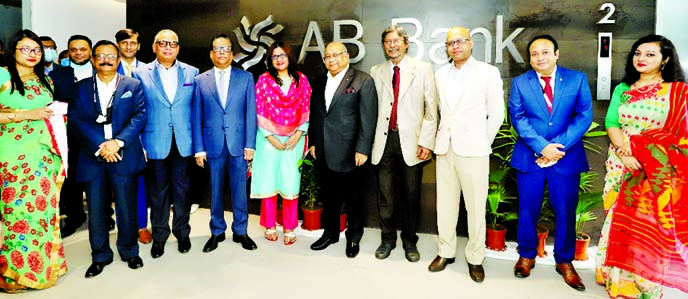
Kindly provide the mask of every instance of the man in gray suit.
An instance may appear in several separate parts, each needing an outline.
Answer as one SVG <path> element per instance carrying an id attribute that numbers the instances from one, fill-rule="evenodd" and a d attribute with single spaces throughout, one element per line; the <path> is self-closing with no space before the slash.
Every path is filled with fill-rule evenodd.
<path id="1" fill-rule="evenodd" d="M 359 243 L 363 233 L 362 199 L 356 197 L 356 188 L 361 188 L 356 183 L 356 168 L 364 165 L 370 156 L 375 128 L 375 120 L 377 113 L 377 96 L 374 82 L 368 74 L 349 67 L 349 55 L 344 45 L 339 42 L 331 42 L 326 48 L 324 60 L 328 72 L 318 77 L 313 84 L 309 133 L 309 149 L 316 162 L 322 192 L 320 198 L 327 199 L 322 216 L 324 232 L 320 239 L 311 245 L 311 250 L 322 250 L 337 242 L 339 237 L 339 216 L 344 201 L 346 205 L 348 221 L 346 255 L 352 259 L 359 253 Z"/>
<path id="2" fill-rule="evenodd" d="M 417 262 L 421 257 L 416 245 L 418 238 L 416 234 L 420 204 L 420 196 L 423 162 L 429 159 L 434 148 L 438 117 L 435 83 L 432 67 L 429 63 L 420 61 L 406 55 L 408 48 L 408 37 L 403 27 L 395 25 L 384 30 L 381 36 L 381 40 L 387 61 L 372 67 L 371 74 L 375 82 L 378 95 L 378 111 L 377 124 L 371 160 L 372 164 L 378 165 L 379 188 L 378 205 L 382 242 L 375 252 L 376 259 L 385 259 L 396 246 L 397 235 L 395 227 L 395 204 L 400 205 L 398 217 L 401 221 L 401 237 L 406 259 L 411 262 Z"/>

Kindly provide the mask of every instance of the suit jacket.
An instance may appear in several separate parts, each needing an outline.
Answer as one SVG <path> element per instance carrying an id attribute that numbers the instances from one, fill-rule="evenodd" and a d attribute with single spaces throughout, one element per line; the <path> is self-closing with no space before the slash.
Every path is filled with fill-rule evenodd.
<path id="1" fill-rule="evenodd" d="M 327 73 L 323 74 L 316 79 L 312 85 L 313 89 L 311 100 L 311 111 L 309 129 L 309 146 L 315 146 L 316 158 L 316 163 L 319 167 L 326 166 L 330 169 L 337 172 L 351 172 L 355 170 L 355 152 L 364 154 L 370 157 L 375 129 L 377 112 L 377 95 L 374 82 L 370 76 L 349 66 L 333 97 L 329 110 L 326 109 L 325 96 L 325 88 L 327 81 Z"/>
<path id="2" fill-rule="evenodd" d="M 171 103 L 164 90 L 155 61 L 148 64 L 141 64 L 133 74 L 133 77 L 140 80 L 143 86 L 148 119 L 142 133 L 141 138 L 149 159 L 165 159 L 169 154 L 172 144 L 172 137 L 174 132 L 177 149 L 182 157 L 187 157 L 193 154 L 192 139 L 192 103 L 194 87 L 194 78 L 199 72 L 197 68 L 178 61 L 178 80 L 176 93 L 173 102 Z"/>
<path id="3" fill-rule="evenodd" d="M 123 176 L 134 175 L 145 168 L 146 164 L 139 135 L 146 122 L 146 113 L 143 92 L 140 81 L 127 77 L 121 76 L 121 80 L 116 90 L 113 102 L 112 129 L 112 138 L 124 141 L 123 160 L 114 163 L 118 173 Z M 101 111 L 100 105 L 94 102 L 94 77 L 78 81 L 72 95 L 75 105 L 69 105 L 68 115 L 69 119 L 69 125 L 81 143 L 76 181 L 88 182 L 93 181 L 99 173 L 103 171 L 107 163 L 97 163 L 95 154 L 99 149 L 99 145 L 106 141 L 102 124 L 96 123 L 96 117 Z"/>
<path id="4" fill-rule="evenodd" d="M 245 149 L 255 149 L 257 123 L 255 89 L 252 74 L 232 66 L 230 76 L 229 90 L 227 94 L 226 107 L 222 105 L 217 87 L 214 68 L 199 75 L 195 78 L 195 86 L 193 102 L 193 141 L 195 153 L 206 152 L 208 158 L 218 158 L 221 154 L 225 143 L 231 156 L 242 156 Z"/>
<path id="5" fill-rule="evenodd" d="M 582 138 L 592 122 L 592 99 L 586 75 L 580 72 L 563 68 L 559 66 L 555 74 L 554 97 L 552 113 L 549 113 L 543 95 L 543 90 L 536 72 L 531 70 L 513 79 L 511 92 L 508 106 L 514 128 L 518 134 L 511 161 L 511 165 L 518 170 L 525 172 L 535 171 L 541 168 L 535 164 L 536 157 L 548 143 L 559 143 L 564 145 L 565 156 L 553 166 L 557 173 L 564 175 L 572 175 L 589 170 L 588 162 L 586 157 Z"/>
<path id="6" fill-rule="evenodd" d="M 126 75 L 125 72 L 122 62 L 121 60 L 119 66 L 118 64 L 117 73 L 122 75 Z M 135 69 L 144 64 L 145 63 L 141 63 L 138 59 L 136 59 L 134 67 L 134 69 L 132 72 L 132 77 L 135 70 Z"/>
<path id="7" fill-rule="evenodd" d="M 499 70 L 493 66 L 475 59 L 471 57 L 464 67 L 468 66 L 468 74 L 463 95 L 448 95 L 446 89 L 448 85 L 456 83 L 448 81 L 449 70 L 454 67 L 452 63 L 444 65 L 435 72 L 435 76 L 439 98 L 440 122 L 436 139 L 435 154 L 442 155 L 448 152 L 450 143 L 454 153 L 461 156 L 470 157 L 488 156 L 492 151 L 492 144 L 497 133 L 504 120 L 505 112 L 502 82 Z M 448 102 L 448 97 L 458 97 L 456 104 L 452 108 Z"/>
<path id="8" fill-rule="evenodd" d="M 69 103 L 72 95 L 75 83 L 74 70 L 71 66 L 68 66 L 57 69 L 55 69 L 49 73 L 49 77 L 53 80 L 54 88 L 54 98 L 55 100 Z"/>
<path id="9" fill-rule="evenodd" d="M 437 96 L 432 66 L 426 62 L 419 61 L 407 55 L 403 61 L 405 70 L 401 70 L 397 111 L 397 125 L 402 153 L 405 163 L 410 167 L 423 161 L 416 157 L 418 146 L 422 146 L 431 150 L 434 149 L 438 119 Z M 390 61 L 372 67 L 371 75 L 375 82 L 378 98 L 378 113 L 371 162 L 376 165 L 380 162 L 386 145 L 390 118 L 394 97 L 392 82 L 393 73 L 392 69 L 393 65 Z"/>

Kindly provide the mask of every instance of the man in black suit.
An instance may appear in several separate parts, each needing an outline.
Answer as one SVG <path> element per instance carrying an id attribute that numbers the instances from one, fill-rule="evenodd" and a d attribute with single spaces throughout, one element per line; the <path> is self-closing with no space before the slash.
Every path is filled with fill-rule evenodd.
<path id="1" fill-rule="evenodd" d="M 331 42 L 326 48 L 324 60 L 328 72 L 318 77 L 313 85 L 309 133 L 309 149 L 316 162 L 322 192 L 320 197 L 326 200 L 322 216 L 324 231 L 323 236 L 310 246 L 312 250 L 322 250 L 337 242 L 339 237 L 339 217 L 343 202 L 346 204 L 348 222 L 346 255 L 352 259 L 359 253 L 359 243 L 363 233 L 362 199 L 356 196 L 357 181 L 356 168 L 365 164 L 370 156 L 372 147 L 377 115 L 377 94 L 374 81 L 368 74 L 349 67 L 349 55 L 344 45 L 339 42 Z"/>
<path id="2" fill-rule="evenodd" d="M 88 37 L 81 35 L 74 35 L 69 38 L 68 43 L 70 66 L 62 68 L 52 71 L 49 75 L 53 81 L 54 85 L 54 99 L 60 101 L 72 104 L 72 91 L 76 82 L 92 76 L 93 72 L 93 68 L 91 62 L 91 52 L 92 42 Z M 60 198 L 60 206 L 61 214 L 67 215 L 64 226 L 61 229 L 61 234 L 64 239 L 74 233 L 86 220 L 86 215 L 83 208 L 83 196 L 84 188 L 83 184 L 76 181 L 77 168 L 79 148 L 79 140 L 74 136 L 73 130 L 70 126 L 67 132 L 69 152 L 68 153 L 68 172 L 61 189 Z"/>

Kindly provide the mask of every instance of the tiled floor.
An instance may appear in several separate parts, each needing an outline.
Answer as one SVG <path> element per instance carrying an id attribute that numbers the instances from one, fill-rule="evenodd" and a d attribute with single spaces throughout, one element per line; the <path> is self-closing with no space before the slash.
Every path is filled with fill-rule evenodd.
<path id="1" fill-rule="evenodd" d="M 88 232 L 83 229 L 65 240 L 65 250 L 70 271 L 52 288 L 40 291 L 30 291 L 13 297 L 16 298 L 204 298 L 448 298 L 607 298 L 604 289 L 595 284 L 592 269 L 583 264 L 577 265 L 588 290 L 580 293 L 566 286 L 552 266 L 541 260 L 528 279 L 520 279 L 513 277 L 512 268 L 515 261 L 512 253 L 488 257 L 485 261 L 486 279 L 482 284 L 473 283 L 468 276 L 463 256 L 458 256 L 456 262 L 440 273 L 429 273 L 426 268 L 437 253 L 434 235 L 421 235 L 418 243 L 422 258 L 417 264 L 405 261 L 400 242 L 387 260 L 376 260 L 373 253 L 379 242 L 379 229 L 366 229 L 361 245 L 361 253 L 354 259 L 347 258 L 344 253 L 345 244 L 343 235 L 338 243 L 321 252 L 310 251 L 309 245 L 319 237 L 319 232 L 297 231 L 297 243 L 290 246 L 283 245 L 281 231 L 279 242 L 269 242 L 262 237 L 263 230 L 258 224 L 258 216 L 250 215 L 249 232 L 260 248 L 250 253 L 228 239 L 212 253 L 202 253 L 202 248 L 208 237 L 209 210 L 200 208 L 191 218 L 192 251 L 184 255 L 177 252 L 174 238 L 168 239 L 165 255 L 157 260 L 150 257 L 150 244 L 141 246 L 140 250 L 145 266 L 137 270 L 129 270 L 125 263 L 117 260 L 106 268 L 100 276 L 86 280 L 83 275 L 90 264 Z M 688 298 L 688 295 L 669 289 L 664 296 L 669 299 Z M 459 250 L 460 254 L 466 240 L 460 239 Z M 113 247 L 115 235 L 111 233 L 111 243 Z M 231 222 L 231 212 L 225 217 Z"/>

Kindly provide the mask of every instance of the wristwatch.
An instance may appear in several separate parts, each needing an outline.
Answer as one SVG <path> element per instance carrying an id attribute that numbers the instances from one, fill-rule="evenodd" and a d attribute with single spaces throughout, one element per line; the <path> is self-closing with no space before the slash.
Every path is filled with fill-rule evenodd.
<path id="1" fill-rule="evenodd" d="M 119 139 L 114 139 L 117 143 L 120 148 L 123 148 L 124 146 L 124 141 L 123 141 Z"/>

